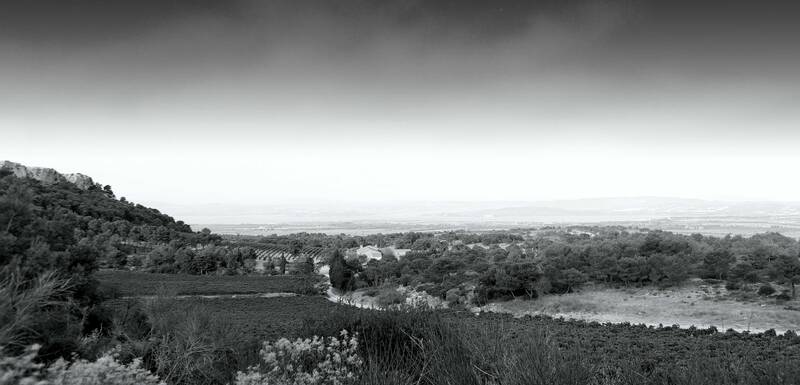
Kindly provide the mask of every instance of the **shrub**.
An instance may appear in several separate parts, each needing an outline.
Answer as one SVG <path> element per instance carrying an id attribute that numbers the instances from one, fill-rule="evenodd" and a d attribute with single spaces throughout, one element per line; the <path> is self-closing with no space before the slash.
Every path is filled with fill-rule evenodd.
<path id="1" fill-rule="evenodd" d="M 202 308 L 184 304 L 178 300 L 159 298 L 151 301 L 145 306 L 152 329 L 148 341 L 151 345 L 146 356 L 146 363 L 148 367 L 170 384 L 183 385 L 228 384 L 235 378 L 236 372 L 257 361 L 254 356 L 259 350 L 254 341 L 243 335 L 242 331 L 234 327 L 227 320 L 204 311 Z"/>
<path id="2" fill-rule="evenodd" d="M 338 330 L 349 330 L 359 334 L 359 354 L 364 360 L 364 368 L 362 380 L 369 384 L 457 384 L 470 385 L 479 383 L 474 373 L 469 352 L 455 331 L 458 325 L 452 325 L 443 319 L 438 312 L 417 309 L 405 310 L 394 309 L 382 311 L 337 312 L 324 321 L 306 321 L 301 331 L 301 335 L 318 335 L 327 336 L 336 335 Z"/>
<path id="3" fill-rule="evenodd" d="M 236 379 L 235 385 L 268 385 L 272 384 L 291 385 L 337 385 L 353 383 L 356 379 L 363 361 L 357 353 L 358 347 L 357 335 L 350 336 L 346 330 L 341 330 L 339 338 L 333 337 L 318 337 L 298 339 L 292 342 L 285 338 L 279 339 L 276 343 L 264 342 L 260 354 L 262 361 L 259 365 L 250 367 L 247 372 L 239 372 Z"/>
<path id="4" fill-rule="evenodd" d="M 140 359 L 134 359 L 130 364 L 123 364 L 117 361 L 116 356 L 111 352 L 107 353 L 95 361 L 77 360 L 71 363 L 60 359 L 48 367 L 35 361 L 39 349 L 39 345 L 32 345 L 22 356 L 6 356 L 0 353 L 0 385 L 25 384 L 48 385 L 159 385 L 166 384 L 148 371 L 142 368 Z"/>
<path id="5" fill-rule="evenodd" d="M 81 359 L 70 364 L 61 359 L 56 362 L 48 369 L 50 381 L 53 385 L 132 385 L 165 384 L 158 377 L 141 367 L 141 359 L 136 359 L 129 364 L 120 364 L 112 355 L 105 355 L 92 362 Z"/>
<path id="6" fill-rule="evenodd" d="M 448 290 L 445 295 L 445 300 L 450 303 L 455 304 L 459 302 L 461 294 L 462 294 L 461 290 L 458 288 L 453 288 L 449 290 Z"/>
<path id="7" fill-rule="evenodd" d="M 792 299 L 790 295 L 788 293 L 784 292 L 783 292 L 779 294 L 775 297 L 775 298 L 780 301 L 788 301 Z"/>
<path id="8" fill-rule="evenodd" d="M 758 290 L 757 293 L 762 296 L 768 296 L 774 294 L 777 290 L 770 285 L 768 284 L 764 284 L 766 285 L 761 285 Z"/>
<path id="9" fill-rule="evenodd" d="M 377 304 L 383 308 L 387 308 L 396 305 L 401 305 L 405 303 L 406 297 L 404 294 L 397 292 L 394 288 L 383 290 L 377 297 Z"/>
<path id="10" fill-rule="evenodd" d="M 516 385 L 541 384 L 555 385 L 560 384 L 594 384 L 596 372 L 585 357 L 582 357 L 579 349 L 561 349 L 547 338 L 543 332 L 536 330 L 526 331 L 519 334 L 495 330 L 466 328 L 461 331 L 461 338 L 469 348 L 473 357 L 474 367 L 485 382 Z"/>
<path id="11" fill-rule="evenodd" d="M 114 331 L 118 334 L 122 335 L 126 339 L 140 340 L 145 338 L 150 332 L 152 328 L 147 314 L 139 301 L 124 301 L 124 307 L 118 308 L 114 315 Z"/>
<path id="12" fill-rule="evenodd" d="M 18 356 L 10 356 L 5 354 L 5 350 L 0 350 L 0 385 L 12 385 L 29 383 L 30 384 L 36 384 L 41 381 L 46 373 L 44 371 L 44 364 L 38 363 L 34 361 L 37 355 L 39 349 L 39 345 L 34 345 L 28 348 L 26 352 Z"/>
<path id="13" fill-rule="evenodd" d="M 366 290 L 362 293 L 366 296 L 374 297 L 380 294 L 381 290 L 379 288 L 373 287 L 369 287 L 371 288 L 364 289 Z"/>
<path id="14" fill-rule="evenodd" d="M 69 295 L 71 288 L 70 282 L 59 278 L 53 273 L 43 273 L 31 282 L 25 282 L 17 274 L 11 274 L 0 280 L 0 345 L 16 354 L 22 353 L 25 347 L 37 342 L 44 346 L 42 351 L 51 353 L 53 359 L 60 355 L 68 355 L 76 348 L 81 329 L 80 320 L 75 315 L 77 308 L 71 303 L 63 299 Z"/>

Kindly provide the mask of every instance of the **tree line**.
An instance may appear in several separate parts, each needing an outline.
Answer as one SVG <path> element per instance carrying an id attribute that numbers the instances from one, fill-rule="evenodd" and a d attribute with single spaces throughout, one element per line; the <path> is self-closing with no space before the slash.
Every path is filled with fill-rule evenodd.
<path id="1" fill-rule="evenodd" d="M 506 245 L 478 243 L 479 238 L 471 234 L 447 233 L 415 239 L 414 244 L 427 244 L 425 248 L 416 248 L 399 260 L 390 256 L 361 265 L 336 254 L 331 266 L 331 282 L 336 288 L 349 289 L 388 284 L 411 285 L 439 297 L 462 298 L 471 293 L 475 302 L 520 297 L 535 298 L 543 294 L 569 292 L 588 282 L 625 286 L 671 286 L 680 284 L 690 278 L 726 280 L 734 287 L 739 283 L 775 282 L 790 287 L 792 296 L 796 296 L 795 286 L 800 282 L 800 247 L 797 240 L 775 233 L 766 233 L 747 237 L 737 236 L 711 237 L 698 234 L 685 235 L 656 230 L 630 231 L 614 228 L 596 228 L 593 233 L 574 234 L 568 230 L 558 229 L 537 232 L 531 236 L 508 236 Z M 345 272 L 333 276 L 334 267 Z"/>

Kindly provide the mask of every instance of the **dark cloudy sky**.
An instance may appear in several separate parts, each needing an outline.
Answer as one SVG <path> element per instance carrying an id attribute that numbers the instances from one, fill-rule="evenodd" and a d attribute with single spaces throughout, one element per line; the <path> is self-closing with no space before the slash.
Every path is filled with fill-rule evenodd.
<path id="1" fill-rule="evenodd" d="M 356 201 L 411 200 L 532 200 L 608 196 L 656 195 L 699 198 L 800 200 L 800 29 L 800 2 L 718 0 L 504 0 L 498 1 L 446 0 L 10 0 L 0 4 L 0 159 L 89 174 L 135 201 L 186 203 L 259 203 L 331 200 Z"/>

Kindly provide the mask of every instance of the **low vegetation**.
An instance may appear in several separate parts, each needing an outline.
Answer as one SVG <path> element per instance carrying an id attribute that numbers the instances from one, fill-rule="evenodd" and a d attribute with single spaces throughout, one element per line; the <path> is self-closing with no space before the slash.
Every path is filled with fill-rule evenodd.
<path id="1" fill-rule="evenodd" d="M 497 314 L 472 315 L 468 312 L 404 310 L 377 311 L 357 309 L 332 303 L 319 296 L 297 296 L 284 298 L 209 299 L 196 297 L 181 299 L 167 297 L 117 299 L 105 304 L 113 310 L 113 327 L 107 334 L 99 333 L 84 339 L 78 350 L 88 363 L 111 349 L 120 365 L 129 365 L 141 356 L 141 367 L 170 384 L 225 384 L 256 377 L 252 370 L 262 374 L 268 372 L 263 353 L 264 343 L 287 338 L 291 341 L 340 336 L 342 329 L 358 336 L 358 357 L 364 361 L 353 373 L 352 384 L 453 384 L 557 384 L 795 384 L 798 368 L 794 363 L 800 360 L 800 338 L 793 333 L 778 336 L 774 333 L 752 334 L 668 327 L 660 328 L 621 324 L 598 324 L 539 317 L 516 318 Z M 306 369 L 325 361 L 303 360 Z"/>
<path id="2" fill-rule="evenodd" d="M 259 354 L 261 359 L 258 365 L 250 366 L 247 371 L 237 373 L 235 385 L 301 384 L 337 385 L 356 382 L 363 362 L 357 352 L 359 347 L 357 335 L 350 335 L 346 330 L 342 330 L 338 336 L 323 337 L 315 336 L 303 339 L 299 338 L 293 342 L 283 337 L 275 342 L 264 342 Z"/>
<path id="3" fill-rule="evenodd" d="M 39 346 L 35 345 L 22 355 L 18 356 L 5 356 L 0 351 L 0 385 L 32 384 L 43 385 L 165 385 L 160 379 L 149 371 L 141 367 L 141 359 L 136 359 L 128 364 L 120 364 L 112 354 L 106 354 L 94 361 L 81 360 L 81 359 L 70 362 L 61 359 L 48 366 L 36 362 Z"/>
<path id="4" fill-rule="evenodd" d="M 800 341 L 797 337 L 753 336 L 719 334 L 712 330 L 692 330 L 587 324 L 543 318 L 518 320 L 508 317 L 476 317 L 459 313 L 396 310 L 381 312 L 339 313 L 325 320 L 307 323 L 303 333 L 310 335 L 334 335 L 341 327 L 359 334 L 359 353 L 365 364 L 359 384 L 700 384 L 751 384 L 755 383 L 794 384 L 800 371 L 794 364 L 799 353 Z M 766 348 L 763 357 L 760 348 Z"/>

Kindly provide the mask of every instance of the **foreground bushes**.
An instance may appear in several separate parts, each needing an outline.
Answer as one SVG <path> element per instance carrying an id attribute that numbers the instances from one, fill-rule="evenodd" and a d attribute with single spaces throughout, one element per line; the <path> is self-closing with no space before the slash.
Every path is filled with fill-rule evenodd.
<path id="1" fill-rule="evenodd" d="M 453 311 L 402 309 L 371 311 L 306 300 L 301 307 L 287 309 L 284 299 L 255 299 L 230 306 L 230 300 L 187 301 L 173 299 L 168 292 L 151 300 L 120 300 L 114 310 L 113 328 L 107 332 L 97 330 L 79 341 L 72 365 L 63 361 L 47 366 L 28 359 L 4 358 L 0 385 L 22 383 L 23 379 L 46 384 L 73 384 L 80 377 L 88 385 L 99 383 L 125 384 L 130 379 L 146 384 L 160 380 L 173 385 L 275 385 L 426 384 L 505 385 L 552 384 L 611 385 L 646 384 L 659 385 L 705 384 L 736 385 L 753 384 L 800 385 L 800 368 L 795 364 L 800 354 L 800 340 L 794 335 L 719 333 L 714 330 L 659 328 L 631 325 L 602 325 L 543 318 L 516 319 L 500 315 L 474 315 Z M 44 317 L 37 311 L 28 317 L 19 293 L 1 315 L 12 324 L 25 325 L 30 318 Z M 301 339 L 264 343 L 253 339 L 253 321 L 277 331 L 265 339 L 277 339 L 281 336 Z M 257 310 L 244 322 L 229 316 L 257 303 Z M 330 305 L 314 320 L 303 322 L 296 315 L 311 316 L 310 308 Z M 116 345 L 113 355 L 102 353 Z M 343 329 L 353 334 L 341 335 Z"/>
<path id="2" fill-rule="evenodd" d="M 272 384 L 291 385 L 338 385 L 354 383 L 360 371 L 362 360 L 357 352 L 358 346 L 357 337 L 349 335 L 347 331 L 342 330 L 339 338 L 333 337 L 322 338 L 315 336 L 311 338 L 299 339 L 293 342 L 283 338 L 274 343 L 264 342 L 263 347 L 260 353 L 262 362 L 249 368 L 247 372 L 240 372 L 237 376 L 236 385 L 268 385 Z"/>
<path id="3" fill-rule="evenodd" d="M 0 385 L 35 385 L 165 385 L 158 378 L 141 366 L 141 360 L 137 359 L 128 364 L 121 364 L 113 354 L 106 354 L 92 362 L 85 360 L 76 360 L 71 363 L 60 359 L 48 367 L 35 361 L 39 349 L 39 345 L 33 345 L 26 353 L 20 356 L 7 356 L 0 351 Z"/>
<path id="4" fill-rule="evenodd" d="M 588 384 L 597 383 L 608 376 L 598 376 L 598 368 L 588 366 L 581 357 L 560 350 L 549 342 L 543 334 L 533 333 L 523 336 L 499 330 L 464 329 L 464 325 L 442 318 L 438 313 L 431 311 L 412 311 L 395 310 L 380 312 L 344 313 L 335 315 L 324 322 L 310 322 L 305 325 L 304 332 L 324 335 L 332 333 L 341 328 L 357 331 L 362 338 L 359 351 L 365 361 L 365 367 L 361 373 L 360 384 L 465 384 L 517 384 L 521 385 L 544 384 Z"/>
<path id="5" fill-rule="evenodd" d="M 622 359 L 576 343 L 564 344 L 543 328 L 532 327 L 523 329 L 495 320 L 488 324 L 452 317 L 442 312 L 414 310 L 354 311 L 344 308 L 327 319 L 304 322 L 300 332 L 304 337 L 291 341 L 285 338 L 261 344 L 261 351 L 253 355 L 253 346 L 236 343 L 235 333 L 225 332 L 224 322 L 214 318 L 203 321 L 199 311 L 181 317 L 162 307 L 149 307 L 161 311 L 165 318 L 155 320 L 149 342 L 130 342 L 94 361 L 78 360 L 70 365 L 62 360 L 49 367 L 33 362 L 34 356 L 0 359 L 0 385 L 21 383 L 24 378 L 50 384 L 74 384 L 91 385 L 103 383 L 125 385 L 158 383 L 159 378 L 170 384 L 299 385 L 410 385 L 414 384 L 439 385 L 635 385 L 800 385 L 800 367 L 791 359 L 760 360 L 723 349 L 711 358 L 702 349 L 685 351 L 686 356 L 666 364 L 629 353 Z M 765 335 L 756 338 L 796 338 Z M 138 352 L 144 356 L 144 360 L 132 359 Z M 715 334 L 719 339 L 728 335 Z"/>
<path id="6" fill-rule="evenodd" d="M 227 384 L 233 381 L 236 372 L 256 362 L 258 349 L 257 341 L 247 337 L 242 331 L 220 316 L 211 314 L 199 307 L 188 308 L 179 305 L 178 300 L 167 298 L 155 298 L 144 303 L 144 312 L 147 316 L 150 329 L 144 342 L 141 346 L 144 350 L 139 352 L 144 358 L 144 364 L 163 379 L 171 384 L 202 385 Z M 137 346 L 136 341 L 126 344 L 135 350 Z M 138 355 L 132 352 L 131 356 Z"/>
<path id="7" fill-rule="evenodd" d="M 339 312 L 324 321 L 312 321 L 305 324 L 301 333 L 307 335 L 333 336 L 340 330 L 349 330 L 359 335 L 360 341 L 358 353 L 365 360 L 359 384 L 479 384 L 475 376 L 470 353 L 455 330 L 438 316 L 436 312 L 420 311 L 388 310 L 390 311 Z"/>
<path id="8" fill-rule="evenodd" d="M 34 279 L 25 280 L 18 274 L 0 275 L 0 345 L 10 354 L 21 354 L 25 348 L 35 343 L 41 346 L 37 353 L 40 358 L 52 361 L 59 357 L 67 357 L 80 348 L 80 341 L 84 330 L 97 313 L 88 308 L 81 308 L 73 299 L 74 286 L 72 282 L 53 273 L 44 273 Z"/>
<path id="9" fill-rule="evenodd" d="M 699 385 L 800 384 L 800 368 L 791 359 L 762 360 L 723 351 L 714 357 L 690 349 L 682 359 L 665 364 L 628 353 L 625 359 L 604 355 L 590 346 L 580 346 L 579 342 L 564 345 L 555 340 L 545 329 L 509 327 L 502 322 L 487 324 L 447 316 L 441 312 L 413 310 L 409 311 L 395 310 L 379 312 L 341 312 L 324 321 L 307 322 L 302 331 L 309 335 L 335 335 L 337 330 L 348 329 L 360 334 L 359 352 L 365 363 L 360 374 L 359 384 L 415 384 L 444 385 L 453 384 L 552 385 L 668 385 Z"/>

